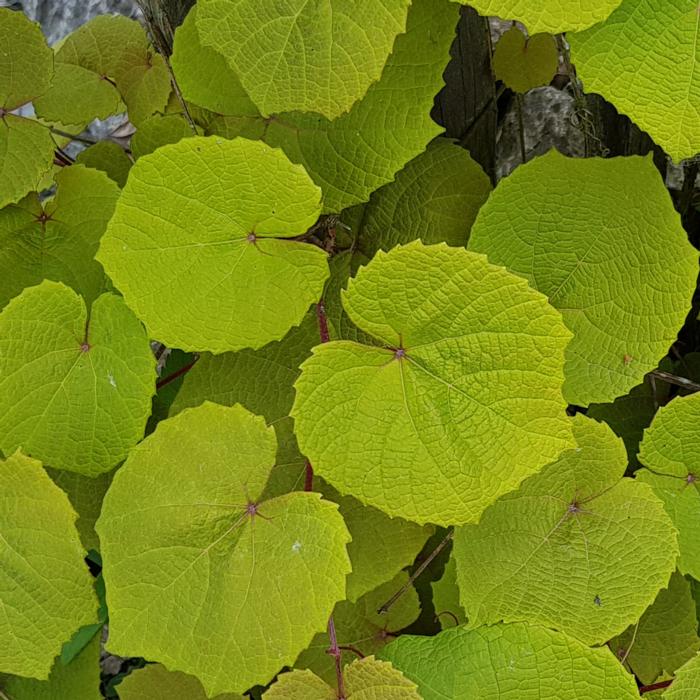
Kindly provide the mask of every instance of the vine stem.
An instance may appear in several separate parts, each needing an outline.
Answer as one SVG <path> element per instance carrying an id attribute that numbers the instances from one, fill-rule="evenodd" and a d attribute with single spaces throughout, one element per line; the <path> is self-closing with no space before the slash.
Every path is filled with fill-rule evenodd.
<path id="1" fill-rule="evenodd" d="M 526 154 L 524 121 L 523 114 L 523 97 L 521 93 L 516 93 L 516 105 L 518 122 L 521 159 L 523 164 L 525 164 L 527 159 Z"/>
<path id="2" fill-rule="evenodd" d="M 337 696 L 338 700 L 346 700 L 345 693 L 341 661 L 341 650 L 337 642 L 337 639 L 335 627 L 332 614 L 328 622 L 328 633 L 330 640 L 330 646 L 326 653 L 334 657 L 334 661 L 337 683 Z"/>
<path id="3" fill-rule="evenodd" d="M 407 582 L 388 600 L 376 610 L 378 614 L 386 614 L 390 609 L 406 592 L 411 587 L 413 583 L 423 572 L 444 548 L 452 539 L 454 534 L 454 530 L 449 530 L 447 534 L 444 538 L 417 568 L 409 578 Z"/>
<path id="4" fill-rule="evenodd" d="M 179 378 L 191 370 L 194 365 L 195 365 L 199 358 L 197 357 L 189 363 L 171 374 L 160 380 L 156 384 L 156 389 L 158 390 Z"/>
<path id="5" fill-rule="evenodd" d="M 649 692 L 669 687 L 672 683 L 673 679 L 663 681 L 649 685 L 640 687 L 639 690 L 640 695 Z"/>
<path id="6" fill-rule="evenodd" d="M 695 392 L 700 391 L 700 384 L 697 383 L 685 378 L 657 369 L 651 372 L 652 377 L 657 378 L 663 381 Z"/>

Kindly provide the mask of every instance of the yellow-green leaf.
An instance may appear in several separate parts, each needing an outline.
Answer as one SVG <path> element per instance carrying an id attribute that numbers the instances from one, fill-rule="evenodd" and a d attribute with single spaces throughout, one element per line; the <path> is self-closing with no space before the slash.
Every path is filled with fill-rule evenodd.
<path id="1" fill-rule="evenodd" d="M 495 48 L 493 59 L 493 66 L 495 77 L 516 92 L 524 93 L 534 88 L 549 84 L 558 70 L 559 54 L 554 37 L 549 34 L 541 33 L 527 38 L 517 27 L 513 27 L 501 36 Z"/>

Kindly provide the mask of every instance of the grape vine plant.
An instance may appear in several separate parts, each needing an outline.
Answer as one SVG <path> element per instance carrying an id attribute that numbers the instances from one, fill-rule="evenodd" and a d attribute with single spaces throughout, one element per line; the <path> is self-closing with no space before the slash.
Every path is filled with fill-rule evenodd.
<path id="1" fill-rule="evenodd" d="M 698 295 L 700 104 L 700 9 L 694 0 L 201 0 L 143 0 L 141 20 L 97 15 L 53 46 L 22 10 L 0 9 L 0 694 L 1 700 L 243 700 L 611 700 L 700 698 L 700 332 Z M 557 151 L 533 142 L 532 99 L 556 93 L 564 140 Z M 497 131 L 506 131 L 511 114 L 516 158 L 506 174 L 496 167 Z M 112 125 L 95 139 L 95 119 Z"/>

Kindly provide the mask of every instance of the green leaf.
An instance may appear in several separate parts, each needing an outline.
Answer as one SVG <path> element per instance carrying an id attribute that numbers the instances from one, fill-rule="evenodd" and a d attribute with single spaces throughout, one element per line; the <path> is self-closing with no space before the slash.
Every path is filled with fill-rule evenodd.
<path id="1" fill-rule="evenodd" d="M 330 500 L 338 503 L 341 514 L 352 537 L 348 550 L 352 566 L 352 570 L 347 579 L 347 599 L 354 601 L 389 580 L 403 568 L 413 563 L 434 530 L 431 526 L 421 526 L 401 518 L 391 518 L 378 509 L 366 506 L 351 496 L 342 497 L 333 489 L 325 485 L 319 490 Z M 390 595 L 376 605 L 381 605 Z"/>
<path id="2" fill-rule="evenodd" d="M 319 299 L 328 271 L 325 252 L 312 245 L 288 239 L 304 233 L 316 220 L 320 212 L 320 192 L 300 166 L 290 163 L 283 153 L 262 143 L 238 139 L 230 141 L 214 137 L 193 137 L 160 148 L 157 152 L 140 158 L 132 169 L 97 256 L 127 302 L 146 325 L 152 336 L 167 345 L 189 350 L 208 350 L 216 353 L 248 347 L 257 348 L 283 337 L 291 327 L 300 323 L 311 303 Z"/>
<path id="3" fill-rule="evenodd" d="M 536 34 L 527 38 L 517 27 L 513 27 L 500 37 L 494 51 L 493 66 L 495 77 L 516 92 L 523 93 L 540 86 L 548 85 L 557 72 L 559 61 L 559 54 L 554 37 L 549 34 Z"/>
<path id="4" fill-rule="evenodd" d="M 511 19 L 519 21 L 525 25 L 530 35 L 540 32 L 558 33 L 584 29 L 604 20 L 620 4 L 621 0 L 453 0 L 471 6 L 481 14 L 487 16 L 497 16 L 503 19 Z"/>
<path id="5" fill-rule="evenodd" d="M 429 117 L 434 97 L 443 85 L 442 75 L 447 63 L 458 17 L 456 6 L 442 0 L 413 0 L 408 16 L 406 33 L 399 36 L 379 80 L 370 87 L 363 99 L 356 103 L 349 112 L 332 121 L 313 114 L 292 113 L 273 117 L 268 124 L 264 139 L 272 145 L 282 147 L 293 162 L 301 163 L 323 191 L 325 211 L 337 212 L 351 205 L 367 201 L 372 192 L 393 179 L 396 173 L 409 161 L 423 151 L 431 140 L 442 131 Z"/>
<path id="6" fill-rule="evenodd" d="M 335 602 L 344 598 L 345 578 L 350 568 L 346 550 L 349 536 L 335 505 L 322 500 L 318 494 L 298 492 L 259 502 L 274 461 L 276 448 L 273 429 L 238 405 L 230 408 L 207 403 L 161 422 L 153 433 L 137 446 L 115 476 L 96 527 L 101 541 L 110 615 L 109 649 L 115 653 L 157 660 L 169 668 L 198 676 L 208 695 L 224 692 L 242 692 L 256 683 L 268 683 L 283 665 L 290 665 L 317 632 L 323 630 Z M 152 623 L 168 619 L 168 625 Z"/>
<path id="7" fill-rule="evenodd" d="M 122 147 L 111 141 L 101 141 L 80 152 L 75 159 L 76 164 L 82 164 L 89 168 L 97 169 L 105 173 L 123 189 L 125 185 L 132 162 Z"/>
<path id="8" fill-rule="evenodd" d="M 673 399 L 669 404 L 658 411 L 651 425 L 645 432 L 640 448 L 639 461 L 648 468 L 636 472 L 636 479 L 649 485 L 662 501 L 679 534 L 679 553 L 678 567 L 681 572 L 700 580 L 700 467 L 700 446 L 697 439 L 696 428 L 700 420 L 700 393 Z"/>
<path id="9" fill-rule="evenodd" d="M 614 402 L 605 404 L 590 404 L 586 416 L 607 423 L 617 435 L 623 439 L 627 451 L 628 463 L 635 468 L 641 466 L 638 462 L 637 455 L 644 430 L 651 422 L 660 404 L 665 403 L 669 396 L 669 385 L 661 381 L 655 381 L 652 375 L 647 375 L 641 384 L 633 388 L 628 394 L 617 398 Z"/>
<path id="10" fill-rule="evenodd" d="M 85 649 L 69 665 L 64 665 L 60 659 L 56 659 L 47 680 L 38 680 L 29 678 L 9 677 L 5 680 L 0 677 L 0 689 L 9 700 L 99 700 L 103 697 L 100 691 L 100 636 L 96 635 Z"/>
<path id="11" fill-rule="evenodd" d="M 609 646 L 620 659 L 625 658 L 631 669 L 644 685 L 651 684 L 664 673 L 672 674 L 687 661 L 695 655 L 700 647 L 700 642 L 695 604 L 691 594 L 690 583 L 677 572 L 671 578 L 668 587 L 661 590 L 654 602 L 644 613 L 637 624 L 630 627 L 622 634 L 609 642 Z"/>
<path id="12" fill-rule="evenodd" d="M 48 129 L 37 121 L 6 113 L 0 120 L 0 152 L 3 156 L 0 160 L 0 207 L 17 202 L 29 192 L 39 189 L 44 178 L 50 171 L 53 163 L 54 143 Z"/>
<path id="13" fill-rule="evenodd" d="M 432 142 L 425 151 L 407 164 L 397 175 L 395 180 L 373 193 L 362 213 L 359 229 L 355 232 L 358 238 L 357 244 L 361 252 L 371 258 L 377 250 L 389 250 L 396 245 L 419 239 L 427 244 L 443 242 L 453 246 L 465 246 L 472 225 L 480 208 L 487 199 L 491 189 L 490 181 L 479 165 L 472 159 L 467 150 L 442 137 Z"/>
<path id="14" fill-rule="evenodd" d="M 179 114 L 168 114 L 166 115 L 154 115 L 140 123 L 138 128 L 129 142 L 134 160 L 151 153 L 164 145 L 176 143 L 193 135 L 191 127 L 183 116 Z"/>
<path id="15" fill-rule="evenodd" d="M 640 698 L 633 677 L 626 672 L 607 648 L 589 648 L 567 635 L 532 625 L 518 623 L 470 629 L 461 627 L 446 630 L 433 637 L 402 636 L 383 649 L 381 655 L 417 684 L 422 700 L 464 700 L 494 698 L 501 700 L 520 700 L 531 697 L 546 700 L 632 700 Z"/>
<path id="16" fill-rule="evenodd" d="M 365 656 L 376 653 L 394 637 L 396 633 L 413 623 L 420 614 L 420 605 L 417 593 L 412 586 L 399 598 L 386 614 L 378 614 L 377 610 L 382 605 L 408 582 L 408 573 L 400 572 L 396 577 L 362 596 L 354 603 L 343 601 L 337 604 L 333 611 L 333 617 L 338 645 L 345 647 L 350 647 Z M 327 653 L 331 642 L 326 631 L 315 636 L 308 648 L 301 653 L 294 664 L 298 668 L 308 668 L 328 683 L 333 683 L 336 676 L 334 658 Z M 349 653 L 340 657 L 343 664 L 348 663 L 352 657 Z"/>
<path id="17" fill-rule="evenodd" d="M 313 356 L 303 364 L 293 411 L 299 444 L 319 474 L 340 491 L 388 513 L 421 523 L 452 524 L 477 521 L 485 508 L 573 444 L 561 390 L 564 348 L 570 337 L 556 311 L 522 279 L 487 263 L 484 257 L 458 248 L 416 242 L 379 254 L 352 279 L 342 301 L 353 323 L 382 342 L 381 348 L 340 340 L 315 347 Z"/>
<path id="18" fill-rule="evenodd" d="M 122 104 L 120 95 L 115 86 L 103 77 L 78 65 L 56 62 L 54 77 L 50 89 L 33 101 L 37 115 L 47 121 L 73 125 L 85 125 L 96 118 L 103 119 L 119 111 Z"/>
<path id="19" fill-rule="evenodd" d="M 685 664 L 676 674 L 675 679 L 669 688 L 664 692 L 663 696 L 664 700 L 696 700 L 700 691 L 700 655 L 697 655 Z"/>
<path id="20" fill-rule="evenodd" d="M 38 23 L 30 21 L 24 13 L 13 11 L 8 8 L 0 8 L 0 46 L 4 47 L 0 55 L 0 110 L 2 116 L 24 104 L 29 102 L 46 92 L 50 88 L 54 67 L 54 59 L 53 52 L 48 46 Z"/>
<path id="21" fill-rule="evenodd" d="M 31 195 L 19 203 L 0 210 L 0 309 L 24 289 L 38 284 L 45 279 L 62 282 L 80 293 L 89 304 L 105 290 L 106 280 L 102 266 L 94 260 L 100 239 L 114 210 L 120 188 L 103 173 L 80 165 L 61 169 L 56 178 L 57 188 L 55 197 L 40 203 L 39 195 Z"/>
<path id="22" fill-rule="evenodd" d="M 571 159 L 553 151 L 522 166 L 502 181 L 481 210 L 472 230 L 469 247 L 488 256 L 489 260 L 527 278 L 531 285 L 548 296 L 550 303 L 561 310 L 565 324 L 575 334 L 566 351 L 564 397 L 571 403 L 584 406 L 594 402 L 606 402 L 624 394 L 641 382 L 644 375 L 657 367 L 682 326 L 689 309 L 697 278 L 698 254 L 690 244 L 659 173 L 649 157 Z"/>
<path id="23" fill-rule="evenodd" d="M 260 117 L 259 112 L 241 85 L 237 75 L 230 69 L 226 60 L 220 53 L 202 43 L 196 26 L 197 8 L 201 5 L 195 5 L 189 12 L 182 25 L 178 27 L 175 33 L 171 63 L 184 98 L 188 101 L 219 114 L 256 117 Z"/>
<path id="24" fill-rule="evenodd" d="M 70 471 L 47 468 L 47 472 L 52 479 L 67 495 L 73 508 L 78 516 L 76 525 L 81 541 L 86 552 L 100 550 L 99 540 L 95 531 L 95 524 L 99 515 L 104 497 L 113 477 L 112 471 L 95 477 L 84 476 Z"/>
<path id="25" fill-rule="evenodd" d="M 2 601 L 3 614 L 0 618 L 0 672 L 46 679 L 63 643 L 78 627 L 95 621 L 96 601 L 89 572 L 83 561 L 83 550 L 74 525 L 76 517 L 65 494 L 51 481 L 39 462 L 18 452 L 0 463 L 0 528 L 3 544 L 0 550 L 0 590 L 4 591 Z"/>
<path id="26" fill-rule="evenodd" d="M 262 4 L 254 0 L 199 0 L 197 24 L 202 42 L 224 56 L 263 115 L 291 111 L 318 112 L 331 120 L 348 111 L 352 106 L 380 76 L 397 36 L 405 31 L 409 0 L 276 0 Z"/>
<path id="27" fill-rule="evenodd" d="M 96 74 L 99 78 L 106 77 L 112 79 L 126 105 L 132 123 L 137 124 L 154 113 L 163 111 L 168 101 L 171 89 L 170 78 L 164 60 L 150 46 L 143 27 L 138 22 L 119 15 L 100 15 L 80 27 L 65 39 L 56 54 L 56 63 L 66 63 L 79 66 Z"/>
<path id="28" fill-rule="evenodd" d="M 607 21 L 582 33 L 567 35 L 578 74 L 588 91 L 600 93 L 647 132 L 676 162 L 700 152 L 700 74 L 697 69 L 700 53 L 697 0 L 625 0 Z"/>
<path id="29" fill-rule="evenodd" d="M 455 534 L 454 550 L 461 600 L 472 626 L 499 621 L 527 621 L 556 628 L 590 645 L 603 643 L 638 619 L 666 584 L 674 569 L 677 555 L 676 532 L 661 503 L 651 489 L 634 480 L 623 477 L 627 460 L 624 445 L 605 424 L 600 424 L 579 414 L 573 419 L 574 435 L 580 447 L 566 452 L 559 459 L 523 483 L 519 490 L 503 497 L 484 513 L 478 525 L 461 527 Z"/>
<path id="30" fill-rule="evenodd" d="M 0 315 L 0 448 L 7 453 L 19 448 L 55 468 L 96 476 L 113 468 L 142 436 L 154 391 L 155 363 L 148 340 L 140 324 L 120 298 L 112 294 L 104 294 L 93 303 L 89 321 L 84 300 L 63 284 L 44 280 L 39 286 L 29 288 L 9 303 Z"/>
<path id="31" fill-rule="evenodd" d="M 377 660 L 372 656 L 356 660 L 344 669 L 344 699 L 349 700 L 417 700 L 422 700 L 416 689 L 415 684 L 406 678 L 388 662 Z M 336 689 L 308 670 L 302 671 L 296 670 L 279 676 L 277 682 L 264 694 L 264 700 L 335 700 L 338 696 Z"/>
<path id="32" fill-rule="evenodd" d="M 467 623 L 466 615 L 460 603 L 460 595 L 457 580 L 456 564 L 453 556 L 450 556 L 445 567 L 443 575 L 440 579 L 431 584 L 433 595 L 433 607 L 443 629 L 460 625 Z"/>
<path id="33" fill-rule="evenodd" d="M 177 671 L 169 671 L 160 664 L 150 664 L 142 669 L 133 671 L 117 686 L 120 700 L 209 700 L 202 685 L 196 678 Z M 217 695 L 213 700 L 247 700 L 242 695 L 226 693 Z"/>

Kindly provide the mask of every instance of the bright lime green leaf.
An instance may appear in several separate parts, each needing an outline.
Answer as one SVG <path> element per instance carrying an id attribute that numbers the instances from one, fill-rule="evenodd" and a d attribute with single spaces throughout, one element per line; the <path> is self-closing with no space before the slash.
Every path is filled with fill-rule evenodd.
<path id="1" fill-rule="evenodd" d="M 94 72 L 77 65 L 57 62 L 53 81 L 50 89 L 33 102 L 38 116 L 48 121 L 76 125 L 84 125 L 96 118 L 103 119 L 119 111 L 122 104 L 119 93 L 111 82 Z"/>
<path id="2" fill-rule="evenodd" d="M 259 112 L 246 93 L 236 75 L 229 67 L 225 58 L 215 50 L 202 44 L 195 24 L 198 5 L 190 10 L 182 25 L 175 32 L 171 63 L 184 98 L 188 101 L 219 114 L 256 117 L 260 117 Z"/>
<path id="3" fill-rule="evenodd" d="M 177 671 L 169 671 L 159 664 L 149 664 L 144 669 L 133 671 L 117 686 L 120 700 L 209 700 L 202 685 L 196 678 Z M 246 700 L 243 695 L 226 693 L 218 695 L 211 700 Z"/>
<path id="4" fill-rule="evenodd" d="M 319 299 L 328 273 L 325 251 L 304 242 L 285 240 L 304 233 L 316 220 L 320 212 L 320 192 L 300 166 L 290 163 L 282 152 L 262 143 L 238 139 L 230 141 L 214 137 L 192 137 L 160 148 L 157 152 L 140 158 L 132 169 L 97 256 L 120 291 L 154 337 L 170 346 L 191 350 L 208 350 L 217 353 L 249 347 L 257 348 L 283 337 L 291 327 L 300 323 L 311 303 Z"/>
<path id="5" fill-rule="evenodd" d="M 676 674 L 675 679 L 669 688 L 664 692 L 663 696 L 664 700 L 696 700 L 700 694 L 700 655 L 697 655 L 685 664 Z"/>
<path id="6" fill-rule="evenodd" d="M 37 121 L 16 116 L 12 114 L 6 114 L 0 121 L 0 207 L 17 202 L 29 192 L 38 190 L 43 179 L 51 169 L 53 161 L 54 143 L 48 129 Z"/>
<path id="7" fill-rule="evenodd" d="M 65 494 L 52 482 L 38 461 L 28 458 L 18 452 L 0 463 L 0 529 L 3 545 L 0 549 L 0 588 L 3 592 L 0 608 L 0 672 L 47 680 L 55 657 L 59 654 L 62 645 L 80 626 L 94 622 L 97 608 L 90 574 L 83 561 L 83 549 L 74 526 L 76 517 Z"/>
<path id="8" fill-rule="evenodd" d="M 487 263 L 483 256 L 443 245 L 429 246 L 416 242 L 379 254 L 352 279 L 342 301 L 353 323 L 379 340 L 384 348 L 338 340 L 315 347 L 313 356 L 302 365 L 293 413 L 300 446 L 318 472 L 342 493 L 349 494 L 389 514 L 422 523 L 451 524 L 477 521 L 485 508 L 573 444 L 561 390 L 564 349 L 570 337 L 556 311 L 522 279 Z"/>
<path id="9" fill-rule="evenodd" d="M 100 685 L 100 635 L 95 635 L 86 648 L 72 661 L 65 666 L 59 658 L 56 659 L 50 673 L 48 680 L 38 680 L 30 678 L 10 677 L 4 680 L 0 677 L 0 690 L 10 700 L 101 700 Z"/>
<path id="10" fill-rule="evenodd" d="M 193 136 L 192 129 L 184 117 L 179 114 L 169 114 L 164 116 L 155 114 L 139 124 L 138 128 L 132 137 L 130 144 L 134 160 L 153 152 L 164 145 L 177 143 L 184 138 Z"/>
<path id="11" fill-rule="evenodd" d="M 381 606 L 408 582 L 408 573 L 400 572 L 397 576 L 361 597 L 354 603 L 343 601 L 337 604 L 333 611 L 333 617 L 338 644 L 345 647 L 350 646 L 366 656 L 376 653 L 393 638 L 394 634 L 413 623 L 420 614 L 420 602 L 415 589 L 411 586 L 396 602 L 386 614 L 378 614 L 377 610 Z M 335 680 L 335 666 L 333 657 L 326 653 L 331 641 L 326 631 L 315 636 L 309 647 L 300 654 L 294 665 L 298 668 L 308 668 L 329 683 Z M 354 657 L 344 654 L 340 661 L 345 665 Z"/>
<path id="12" fill-rule="evenodd" d="M 358 659 L 344 669 L 344 687 L 346 700 L 423 700 L 416 690 L 416 685 L 405 677 L 388 662 L 377 660 L 372 655 L 362 659 Z M 281 675 L 276 682 L 264 695 L 264 700 L 336 700 L 338 694 L 334 686 L 328 684 L 310 671 L 295 671 Z"/>
<path id="13" fill-rule="evenodd" d="M 53 158 L 53 142 L 47 129 L 36 121 L 9 114 L 13 110 L 39 96 L 49 88 L 53 73 L 53 52 L 47 45 L 39 25 L 30 21 L 23 13 L 0 7 L 0 94 L 0 207 L 16 202 L 30 191 L 35 190 L 45 174 L 50 170 Z"/>
<path id="14" fill-rule="evenodd" d="M 466 244 L 470 229 L 479 209 L 487 199 L 491 189 L 490 181 L 479 165 L 472 159 L 467 150 L 446 139 L 437 139 L 428 146 L 427 150 L 408 163 L 397 175 L 395 180 L 373 193 L 363 212 L 360 229 L 354 233 L 358 236 L 358 248 L 370 258 L 377 250 L 388 250 L 396 245 L 418 239 L 427 244 L 444 242 L 454 246 L 462 246 Z"/>
<path id="15" fill-rule="evenodd" d="M 515 26 L 502 35 L 497 44 L 493 58 L 493 66 L 495 77 L 516 92 L 525 93 L 534 88 L 549 84 L 557 72 L 559 63 L 559 53 L 553 36 L 549 34 L 536 34 L 528 38 Z"/>
<path id="16" fill-rule="evenodd" d="M 111 482 L 113 473 L 111 472 L 94 477 L 90 477 L 64 470 L 56 470 L 48 468 L 47 470 L 51 478 L 67 495 L 73 508 L 78 516 L 76 526 L 85 551 L 100 550 L 99 540 L 95 531 L 95 524 L 99 516 L 104 496 Z"/>
<path id="17" fill-rule="evenodd" d="M 559 629 L 591 645 L 603 643 L 638 619 L 670 578 L 677 556 L 676 532 L 660 501 L 647 486 L 623 477 L 627 458 L 622 441 L 604 424 L 600 424 L 579 414 L 573 421 L 575 437 L 579 446 L 564 453 L 559 459 L 523 483 L 518 491 L 504 496 L 485 512 L 478 525 L 461 527 L 455 534 L 454 550 L 461 600 L 471 624 L 476 625 L 500 621 L 529 621 Z M 494 546 L 507 541 L 508 547 Z"/>
<path id="18" fill-rule="evenodd" d="M 434 531 L 431 526 L 421 526 L 401 518 L 391 518 L 378 509 L 364 505 L 350 495 L 342 497 L 332 488 L 325 486 L 318 490 L 331 500 L 339 504 L 340 512 L 352 537 L 348 550 L 352 566 L 352 571 L 347 580 L 347 596 L 349 601 L 355 601 L 360 597 L 384 583 L 402 569 L 412 563 Z"/>
<path id="19" fill-rule="evenodd" d="M 451 556 L 448 560 L 441 578 L 431 584 L 433 595 L 433 607 L 443 629 L 467 623 L 466 615 L 461 605 L 454 557 Z"/>
<path id="20" fill-rule="evenodd" d="M 669 396 L 670 386 L 664 382 L 654 380 L 653 375 L 647 375 L 641 384 L 635 387 L 627 394 L 616 399 L 613 403 L 597 404 L 590 404 L 586 415 L 596 420 L 606 422 L 617 435 L 623 439 L 627 452 L 629 464 L 635 467 L 639 467 L 637 455 L 644 430 L 651 422 L 660 404 L 665 403 Z"/>
<path id="21" fill-rule="evenodd" d="M 316 112 L 333 119 L 348 111 L 352 106 L 380 76 L 397 36 L 405 31 L 409 0 L 273 0 L 262 4 L 257 0 L 199 0 L 197 24 L 202 42 L 223 55 L 239 77 L 244 88 L 264 115 L 289 111 Z"/>
<path id="22" fill-rule="evenodd" d="M 80 152 L 76 158 L 76 163 L 104 172 L 123 189 L 125 185 L 132 162 L 122 147 L 111 141 L 101 141 Z"/>
<path id="23" fill-rule="evenodd" d="M 390 661 L 410 679 L 418 683 L 418 690 L 423 700 L 472 700 L 523 700 L 528 697 L 545 700 L 638 700 L 637 686 L 632 676 L 627 673 L 607 648 L 589 648 L 567 635 L 536 626 L 516 622 L 472 629 L 456 628 L 446 630 L 433 637 L 402 636 L 382 650 L 381 657 Z"/>
<path id="24" fill-rule="evenodd" d="M 97 529 L 101 541 L 110 618 L 109 649 L 115 653 L 157 659 L 169 668 L 198 676 L 208 695 L 224 692 L 242 692 L 254 684 L 269 682 L 282 666 L 290 665 L 316 634 L 324 629 L 334 604 L 345 596 L 345 578 L 350 568 L 346 551 L 349 535 L 336 506 L 311 493 L 297 492 L 264 501 L 259 501 L 274 462 L 276 448 L 274 430 L 240 406 L 228 407 L 207 403 L 161 422 L 153 433 L 135 448 L 116 475 L 106 497 Z M 153 623 L 168 619 L 168 625 Z"/>
<path id="25" fill-rule="evenodd" d="M 700 647 L 695 603 L 691 594 L 690 583 L 677 572 L 671 577 L 668 588 L 661 589 L 654 602 L 644 613 L 637 624 L 630 627 L 621 635 L 610 641 L 609 646 L 620 659 L 626 658 L 626 662 L 644 685 L 652 684 L 662 673 L 672 674 L 687 661 L 695 655 Z"/>
<path id="26" fill-rule="evenodd" d="M 639 462 L 650 469 L 637 471 L 636 478 L 649 485 L 663 502 L 678 531 L 680 553 L 678 565 L 681 572 L 700 580 L 700 444 L 697 437 L 697 427 L 700 422 L 700 393 L 673 399 L 669 404 L 658 411 L 651 425 L 646 431 L 640 447 Z"/>
<path id="27" fill-rule="evenodd" d="M 93 303 L 89 318 L 83 299 L 63 284 L 44 280 L 39 286 L 29 288 L 10 302 L 0 314 L 0 449 L 8 453 L 18 448 L 55 468 L 96 476 L 113 468 L 142 436 L 150 408 L 155 380 L 155 363 L 148 340 L 141 325 L 118 296 L 105 293 Z"/>
<path id="28" fill-rule="evenodd" d="M 413 0 L 408 16 L 406 33 L 398 37 L 380 79 L 370 87 L 363 99 L 356 103 L 348 113 L 332 121 L 311 114 L 293 113 L 271 118 L 264 139 L 272 145 L 281 146 L 292 161 L 303 164 L 313 179 L 323 190 L 325 211 L 337 212 L 351 205 L 367 201 L 372 192 L 393 179 L 397 171 L 423 151 L 431 140 L 442 131 L 429 117 L 435 94 L 443 87 L 443 72 L 446 67 L 458 17 L 456 6 L 444 0 Z"/>
<path id="29" fill-rule="evenodd" d="M 583 33 L 567 35 L 578 74 L 589 92 L 598 92 L 639 125 L 676 161 L 692 156 L 700 150 L 700 71 L 696 70 L 700 57 L 700 26 L 697 0 L 625 0 L 607 21 Z"/>
<path id="30" fill-rule="evenodd" d="M 76 65 L 93 72 L 100 78 L 107 77 L 114 82 L 126 105 L 131 122 L 138 124 L 153 113 L 163 111 L 168 101 L 171 90 L 170 78 L 163 58 L 150 46 L 144 29 L 138 22 L 119 15 L 100 15 L 80 27 L 65 39 L 56 54 L 56 61 Z"/>
<path id="31" fill-rule="evenodd" d="M 40 204 L 38 196 L 31 195 L 20 203 L 0 210 L 0 308 L 26 288 L 38 284 L 45 279 L 63 282 L 82 295 L 89 304 L 105 289 L 106 281 L 102 266 L 94 260 L 100 239 L 114 210 L 119 193 L 119 187 L 102 172 L 78 166 L 61 169 L 56 178 L 57 188 L 55 197 Z"/>
<path id="32" fill-rule="evenodd" d="M 471 6 L 481 14 L 487 16 L 497 16 L 503 19 L 510 19 L 522 22 L 526 27 L 530 35 L 541 32 L 557 33 L 584 29 L 604 20 L 620 5 L 621 0 L 453 0 Z"/>
<path id="33" fill-rule="evenodd" d="M 39 25 L 31 20 L 22 12 L 13 11 L 7 8 L 0 8 L 0 68 L 0 113 L 5 117 L 5 112 L 9 112 L 43 94 L 50 86 L 54 68 L 53 52 L 48 46 Z"/>
<path id="34" fill-rule="evenodd" d="M 553 151 L 522 166 L 501 182 L 479 213 L 469 241 L 470 248 L 486 254 L 491 261 L 527 278 L 562 314 L 566 325 L 575 335 L 566 352 L 564 396 L 571 403 L 581 405 L 614 400 L 641 382 L 644 375 L 655 368 L 675 339 L 689 309 L 697 278 L 698 254 L 689 242 L 667 191 L 650 157 L 571 159 Z"/>

